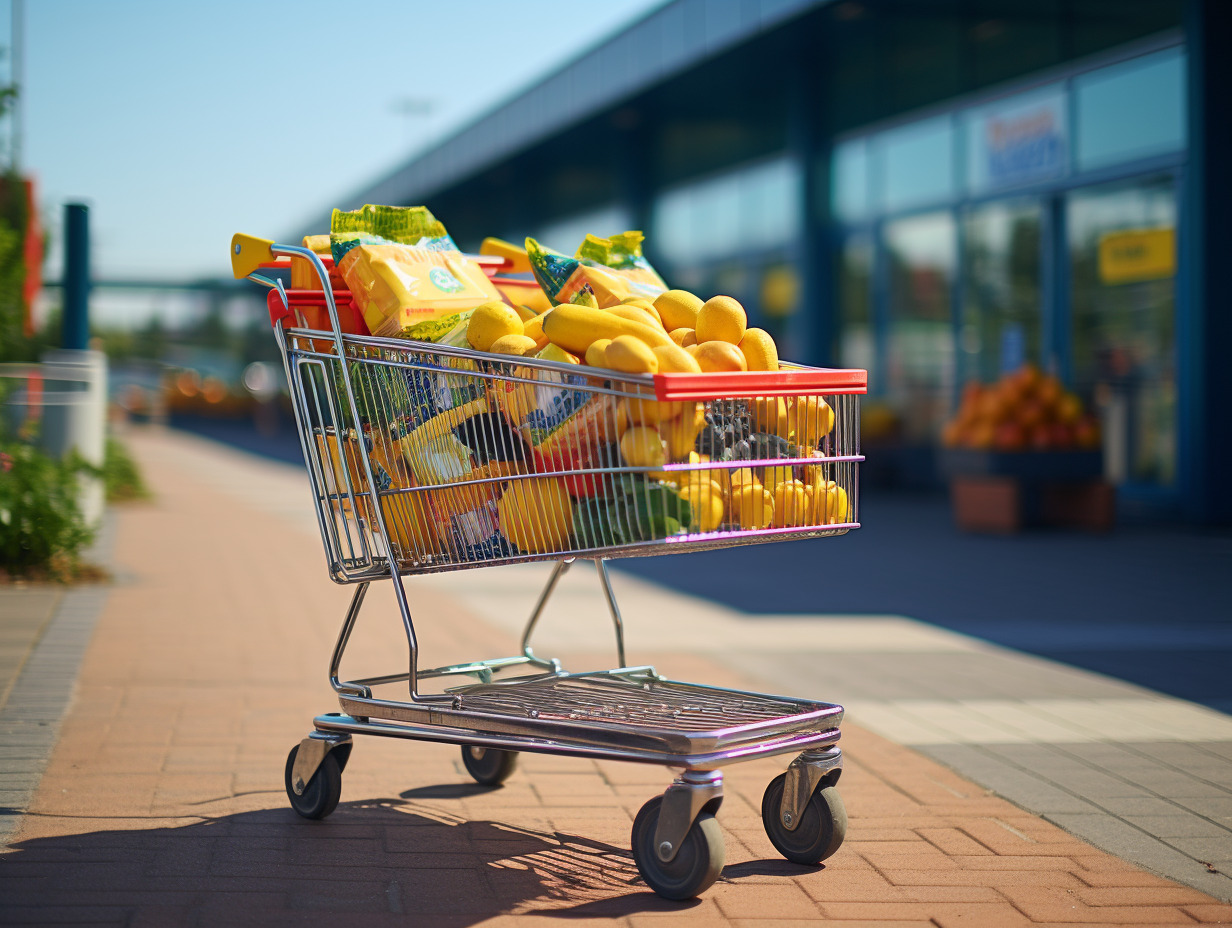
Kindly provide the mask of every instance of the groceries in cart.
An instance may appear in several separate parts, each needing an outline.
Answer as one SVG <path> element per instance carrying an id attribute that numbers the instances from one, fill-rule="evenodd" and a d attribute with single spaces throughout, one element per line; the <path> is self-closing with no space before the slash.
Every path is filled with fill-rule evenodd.
<path id="1" fill-rule="evenodd" d="M 525 248 L 491 238 L 478 258 L 464 255 L 427 208 L 368 206 L 352 212 L 334 211 L 328 241 L 332 259 L 331 282 L 342 281 L 373 336 L 394 336 L 405 352 L 374 343 L 348 346 L 346 363 L 359 419 L 350 441 L 364 443 L 391 549 L 405 563 L 458 563 L 712 538 L 731 533 L 781 533 L 853 525 L 851 454 L 842 455 L 833 398 L 783 387 L 809 370 L 781 362 L 771 334 L 750 324 L 742 303 L 728 295 L 703 296 L 670 287 L 644 257 L 642 232 L 586 237 L 571 257 L 526 238 Z M 338 462 L 321 470 L 332 477 L 345 513 L 373 529 L 367 473 L 346 455 L 349 442 L 321 434 L 316 446 L 339 451 Z M 709 375 L 763 377 L 724 397 L 713 396 L 716 380 L 705 397 L 688 385 Z M 335 353 L 319 340 L 304 343 L 316 350 Z M 346 393 L 335 374 L 334 403 Z M 323 239 L 305 240 L 319 254 Z"/>

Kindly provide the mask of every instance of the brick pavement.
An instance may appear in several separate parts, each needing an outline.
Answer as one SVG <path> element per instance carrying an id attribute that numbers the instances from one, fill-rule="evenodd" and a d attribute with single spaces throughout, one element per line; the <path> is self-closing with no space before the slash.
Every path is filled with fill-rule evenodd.
<path id="1" fill-rule="evenodd" d="M 343 803 L 325 823 L 302 822 L 287 808 L 280 775 L 286 752 L 308 729 L 313 714 L 333 707 L 323 670 L 349 591 L 327 583 L 317 539 L 277 517 L 193 477 L 190 453 L 170 438 L 151 435 L 136 442 L 159 502 L 120 517 L 115 558 L 128 581 L 112 590 L 81 668 L 75 700 L 21 832 L 0 861 L 0 920 L 7 923 L 222 924 L 314 924 L 355 916 L 362 925 L 560 924 L 562 919 L 641 925 L 689 924 L 967 925 L 1176 924 L 1232 922 L 1232 906 L 1133 867 L 998 798 L 924 756 L 853 725 L 845 725 L 843 792 L 851 818 L 848 841 L 827 866 L 808 871 L 778 859 L 762 831 L 757 811 L 762 790 L 786 760 L 759 761 L 727 769 L 727 797 L 720 819 L 728 846 L 724 878 L 697 903 L 667 904 L 641 886 L 626 848 L 633 813 L 669 781 L 659 768 L 523 755 L 521 769 L 501 790 L 485 791 L 468 783 L 456 747 L 359 739 L 344 780 Z M 436 584 L 411 581 L 424 650 L 434 663 L 513 651 L 510 633 L 476 616 Z M 374 588 L 354 641 L 349 675 L 383 671 L 404 646 L 389 591 Z M 669 676 L 747 686 L 739 670 L 701 655 L 671 650 L 649 655 Z M 579 649 L 566 657 L 580 665 L 602 663 L 607 656 Z"/>

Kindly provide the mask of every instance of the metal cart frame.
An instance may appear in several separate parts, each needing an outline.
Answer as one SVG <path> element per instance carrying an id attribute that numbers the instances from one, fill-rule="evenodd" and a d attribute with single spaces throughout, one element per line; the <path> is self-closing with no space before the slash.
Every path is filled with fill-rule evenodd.
<path id="1" fill-rule="evenodd" d="M 345 424 L 359 424 L 365 384 L 355 384 L 357 363 L 399 369 L 410 350 L 431 352 L 433 365 L 446 361 L 474 371 L 494 356 L 422 343 L 344 334 L 327 264 L 309 249 L 237 235 L 232 242 L 233 271 L 270 288 L 269 303 L 333 580 L 357 585 L 331 657 L 328 674 L 342 711 L 316 716 L 313 731 L 291 751 L 286 768 L 287 797 L 304 817 L 323 818 L 335 808 L 355 734 L 461 744 L 466 768 L 479 783 L 496 785 L 511 773 L 517 752 L 526 751 L 656 764 L 681 771 L 664 794 L 648 802 L 633 825 L 633 854 L 650 887 L 668 898 L 692 897 L 714 882 L 723 865 L 722 839 L 712 819 L 723 798 L 721 764 L 774 755 L 796 754 L 785 774 L 772 781 L 763 802 L 763 822 L 772 841 L 787 858 L 813 864 L 837 851 L 845 833 L 846 815 L 835 787 L 842 770 L 839 705 L 667 680 L 649 666 L 629 666 L 625 656 L 623 623 L 605 564 L 606 556 L 644 555 L 840 533 L 858 527 L 858 409 L 851 394 L 863 393 L 863 372 L 851 372 L 829 392 L 851 397 L 844 414 L 855 444 L 823 458 L 695 465 L 699 469 L 823 461 L 848 473 L 853 510 L 837 523 L 770 530 L 697 533 L 687 538 L 538 553 L 514 552 L 480 558 L 408 553 L 389 529 L 391 491 L 378 491 L 380 467 L 362 436 L 349 439 L 351 454 L 344 450 Z M 530 560 L 557 562 L 527 621 L 519 654 L 427 669 L 419 667 L 419 645 L 402 575 Z M 576 559 L 593 560 L 612 621 L 618 662 L 613 670 L 567 673 L 559 660 L 537 656 L 531 644 L 536 625 L 559 581 Z M 407 670 L 361 679 L 343 680 L 340 667 L 372 580 L 390 578 L 410 651 Z M 289 327 L 297 311 L 281 280 L 257 272 L 285 256 L 310 262 L 323 287 L 316 297 L 329 315 L 330 332 Z M 626 395 L 631 391 L 671 399 L 649 376 L 611 374 L 613 381 L 585 389 Z M 523 375 L 577 375 L 578 367 L 519 358 Z M 425 679 L 469 677 L 477 681 L 431 694 L 420 689 Z M 552 472 L 604 477 L 646 468 L 600 466 Z M 784 396 L 805 379 L 786 377 L 778 386 L 762 378 L 757 392 Z M 379 698 L 372 689 L 402 683 L 409 692 L 403 699 Z M 471 481 L 481 489 L 520 477 L 505 475 Z M 518 668 L 531 673 L 498 681 L 493 675 Z M 678 393 L 681 399 L 705 398 L 695 385 Z"/>

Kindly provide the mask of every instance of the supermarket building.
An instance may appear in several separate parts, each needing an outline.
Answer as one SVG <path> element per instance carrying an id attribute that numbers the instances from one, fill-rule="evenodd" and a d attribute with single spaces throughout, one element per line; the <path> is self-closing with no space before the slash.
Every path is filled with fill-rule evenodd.
<path id="1" fill-rule="evenodd" d="M 1232 362 L 1232 306 L 1222 297 L 1232 262 L 1232 180 L 1223 164 L 1232 150 L 1228 39 L 1232 37 L 1229 3 L 1211 0 L 674 0 L 356 195 L 352 203 L 427 203 L 466 249 L 490 234 L 520 241 L 527 234 L 569 253 L 585 234 L 643 228 L 649 257 L 674 287 L 735 295 L 792 359 L 870 369 L 865 433 L 875 445 L 880 430 L 901 484 L 931 484 L 938 435 L 967 379 L 989 380 L 1029 359 L 1058 374 L 1101 417 L 1106 471 L 1124 513 L 1210 524 L 1232 524 Z"/>

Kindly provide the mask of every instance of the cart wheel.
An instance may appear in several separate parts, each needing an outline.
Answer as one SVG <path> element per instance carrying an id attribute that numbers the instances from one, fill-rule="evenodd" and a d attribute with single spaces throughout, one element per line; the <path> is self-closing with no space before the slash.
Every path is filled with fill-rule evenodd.
<path id="1" fill-rule="evenodd" d="M 815 790 L 804 810 L 800 824 L 793 830 L 786 830 L 780 816 L 781 802 L 786 778 L 786 774 L 780 774 L 770 782 L 764 794 L 762 804 L 762 817 L 765 830 L 774 847 L 788 860 L 805 865 L 815 865 L 832 856 L 839 848 L 844 840 L 847 826 L 847 816 L 844 804 L 836 788 L 832 786 L 824 786 Z"/>
<path id="2" fill-rule="evenodd" d="M 669 862 L 662 861 L 657 853 L 654 841 L 663 796 L 657 796 L 648 801 L 638 813 L 633 824 L 631 842 L 633 855 L 639 872 L 651 889 L 664 898 L 678 901 L 695 897 L 712 885 L 720 875 L 725 861 L 725 847 L 721 831 L 714 815 L 708 812 L 701 813 L 690 829 L 675 858 Z"/>
<path id="3" fill-rule="evenodd" d="M 475 781 L 482 785 L 495 786 L 502 784 L 516 769 L 519 752 L 488 748 L 472 745 L 461 745 L 463 764 Z"/>
<path id="4" fill-rule="evenodd" d="M 292 786 L 292 773 L 299 745 L 297 744 L 290 752 L 287 759 L 284 778 L 286 791 L 292 808 L 302 817 L 315 820 L 325 818 L 335 810 L 341 795 L 341 769 L 336 758 L 330 753 L 326 754 L 316 772 L 306 786 L 302 794 L 296 795 Z"/>

